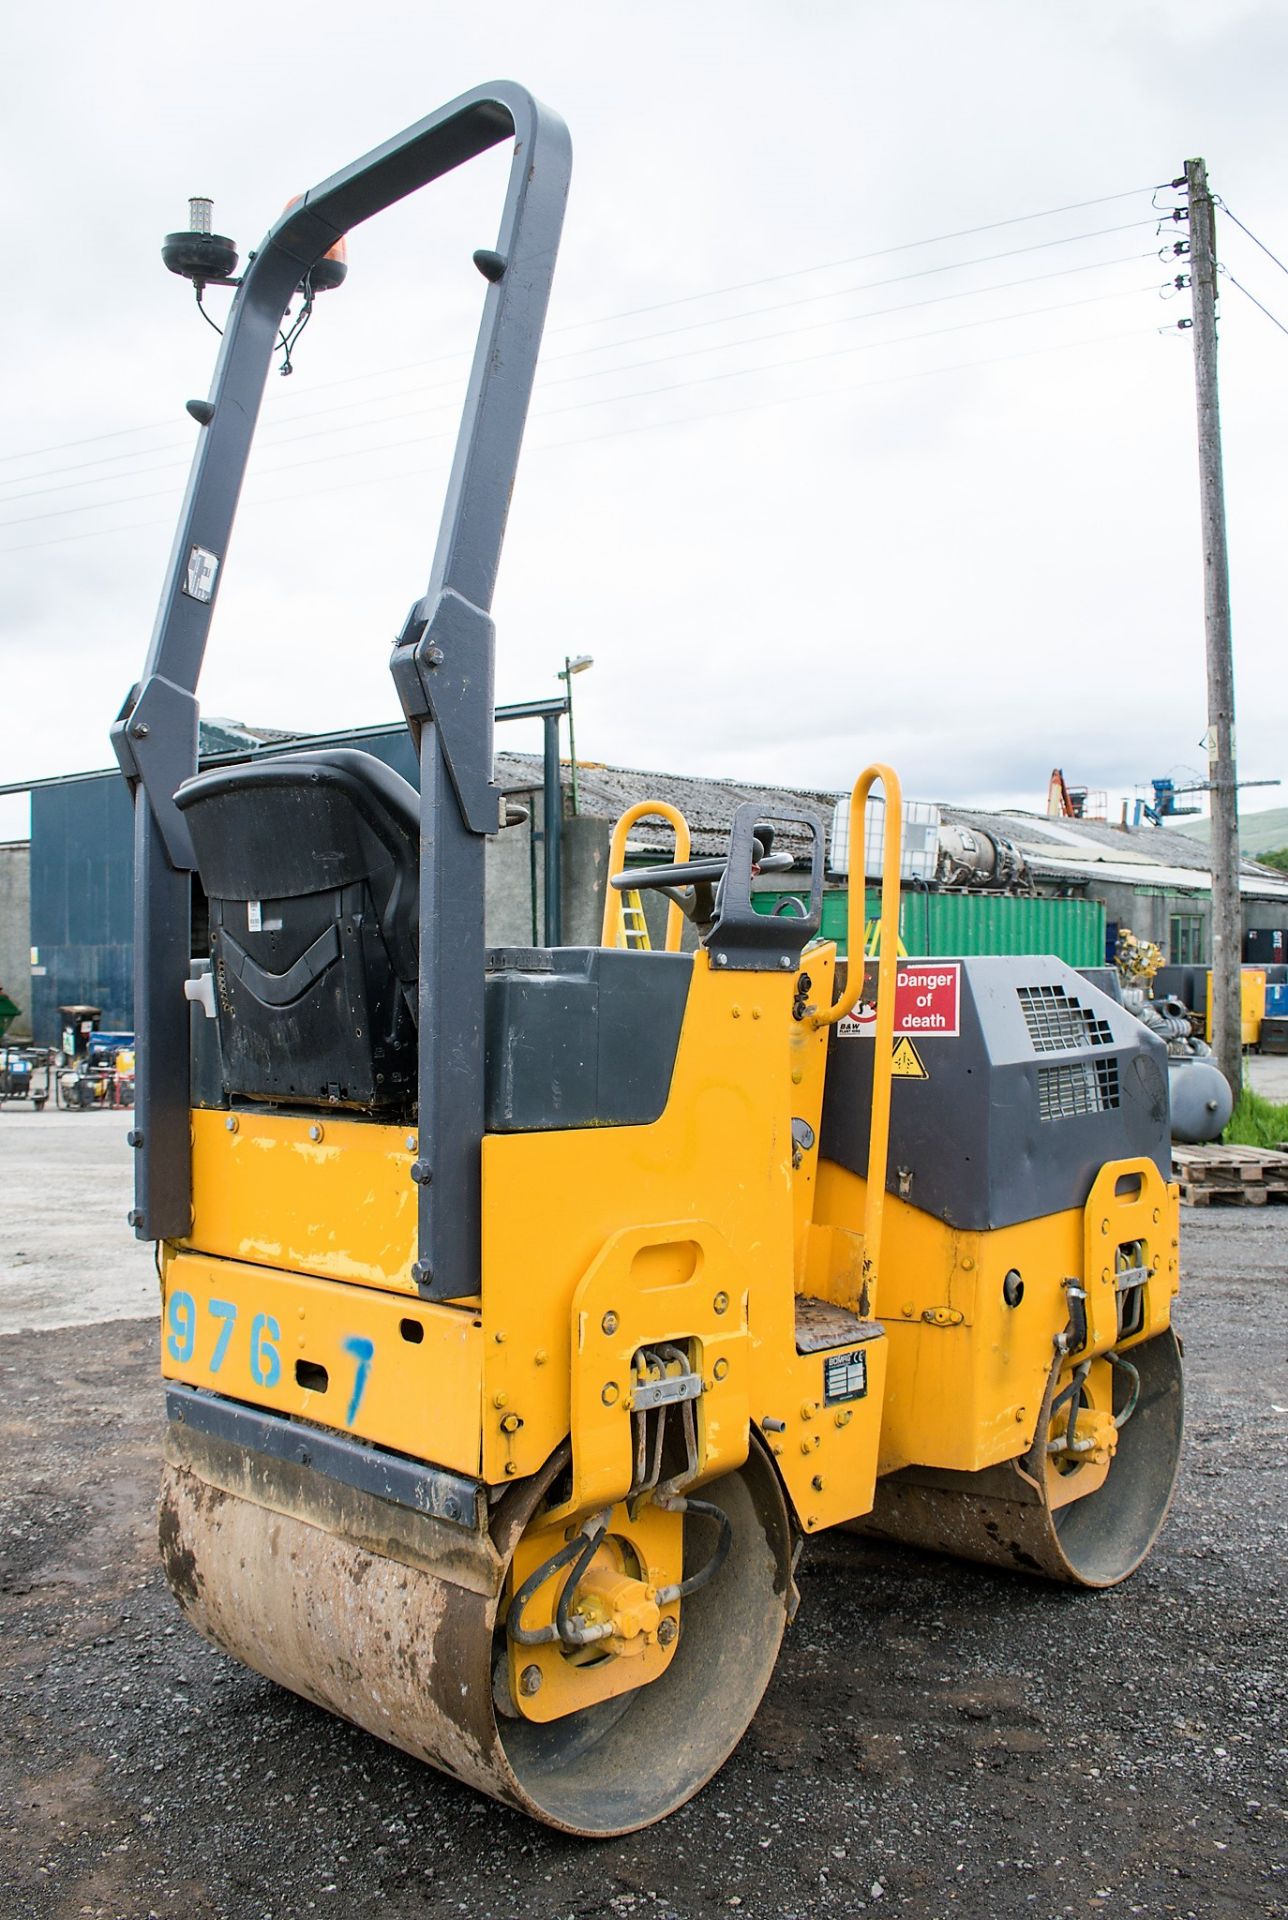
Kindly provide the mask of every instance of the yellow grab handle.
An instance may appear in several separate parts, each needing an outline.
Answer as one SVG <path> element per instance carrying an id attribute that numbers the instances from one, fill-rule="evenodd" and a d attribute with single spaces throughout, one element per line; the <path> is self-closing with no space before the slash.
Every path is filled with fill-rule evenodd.
<path id="1" fill-rule="evenodd" d="M 635 804 L 624 812 L 615 824 L 611 838 L 601 936 L 601 947 L 626 947 L 623 894 L 611 886 L 611 877 L 624 869 L 626 842 L 629 830 L 643 818 L 658 817 L 672 825 L 675 836 L 675 864 L 681 864 L 688 859 L 691 847 L 691 836 L 687 821 L 679 810 L 667 802 L 647 800 Z M 680 950 L 683 921 L 681 909 L 672 902 L 668 909 L 664 951 L 676 952 Z"/>
<path id="2" fill-rule="evenodd" d="M 853 1011 L 862 994 L 865 966 L 865 831 L 867 802 L 872 786 L 879 780 L 885 797 L 877 967 L 877 997 L 868 1160 L 864 1224 L 864 1313 L 874 1312 L 885 1198 L 894 1044 L 895 1005 L 899 951 L 898 929 L 902 847 L 902 796 L 898 777 L 890 767 L 877 763 L 865 770 L 852 789 L 849 817 L 850 877 L 847 919 L 848 976 L 845 991 L 833 1006 L 813 1016 L 814 1028 L 832 1025 Z"/>

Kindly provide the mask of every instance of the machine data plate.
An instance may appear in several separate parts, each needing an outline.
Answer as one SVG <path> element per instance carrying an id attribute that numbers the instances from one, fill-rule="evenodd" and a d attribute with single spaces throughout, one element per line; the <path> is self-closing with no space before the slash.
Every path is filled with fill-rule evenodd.
<path id="1" fill-rule="evenodd" d="M 865 1397 L 868 1390 L 867 1353 L 863 1348 L 829 1357 L 824 1361 L 824 1402 L 829 1405 Z"/>
<path id="2" fill-rule="evenodd" d="M 209 603 L 213 597 L 215 582 L 220 562 L 219 556 L 198 545 L 194 545 L 189 553 L 183 591 L 187 596 L 204 603 Z"/>

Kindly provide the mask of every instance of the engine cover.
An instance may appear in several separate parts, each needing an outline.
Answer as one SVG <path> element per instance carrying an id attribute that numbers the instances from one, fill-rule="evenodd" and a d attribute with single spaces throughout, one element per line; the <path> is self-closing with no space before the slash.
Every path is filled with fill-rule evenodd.
<path id="1" fill-rule="evenodd" d="M 1120 1005 L 1053 956 L 962 958 L 961 968 L 959 1033 L 954 1037 L 918 1033 L 912 1040 L 927 1077 L 893 1080 L 887 1187 L 911 1204 L 965 1231 L 985 1231 L 1084 1206 L 1099 1168 L 1111 1160 L 1148 1157 L 1171 1179 L 1167 1048 Z M 820 1142 L 822 1156 L 860 1175 L 866 1175 L 874 1040 L 846 1023 L 831 1036 Z"/>

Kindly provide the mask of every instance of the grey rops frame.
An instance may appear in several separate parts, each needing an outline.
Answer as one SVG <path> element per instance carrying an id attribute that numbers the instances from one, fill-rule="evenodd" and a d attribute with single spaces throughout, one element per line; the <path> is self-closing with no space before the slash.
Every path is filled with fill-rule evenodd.
<path id="1" fill-rule="evenodd" d="M 234 300 L 211 390 L 214 411 L 201 434 L 144 674 L 113 728 L 113 744 L 135 800 L 137 1104 L 135 1230 L 143 1240 L 181 1236 L 191 1222 L 189 1014 L 184 988 L 189 968 L 192 847 L 172 795 L 197 766 L 197 685 L 212 611 L 263 392 L 285 311 L 305 275 L 344 234 L 400 199 L 514 135 L 514 151 L 496 250 L 476 257 L 488 283 L 459 436 L 427 591 L 411 610 L 393 651 L 391 671 L 420 759 L 421 874 L 419 1016 L 418 1286 L 427 1297 L 460 1298 L 479 1291 L 481 1226 L 480 1157 L 484 1111 L 484 840 L 500 826 L 501 792 L 492 784 L 494 628 L 489 613 L 561 228 L 572 157 L 566 127 L 519 86 L 502 82 L 466 93 L 312 190 L 279 219 L 253 257 Z"/>

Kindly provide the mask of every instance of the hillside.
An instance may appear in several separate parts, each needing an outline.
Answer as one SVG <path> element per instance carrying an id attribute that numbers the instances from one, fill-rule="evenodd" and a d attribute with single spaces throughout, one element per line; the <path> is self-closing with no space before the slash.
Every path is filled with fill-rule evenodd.
<path id="1" fill-rule="evenodd" d="M 1264 811 L 1242 814 L 1240 820 L 1240 842 L 1243 853 L 1252 858 L 1271 850 L 1288 847 L 1288 806 Z M 1210 823 L 1206 817 L 1167 821 L 1168 827 L 1204 842 L 1208 840 Z"/>

